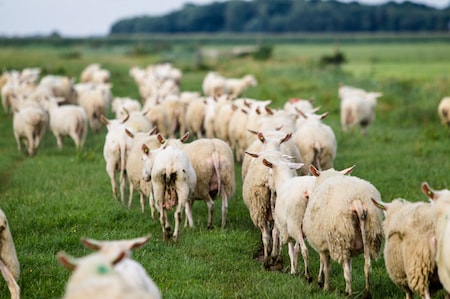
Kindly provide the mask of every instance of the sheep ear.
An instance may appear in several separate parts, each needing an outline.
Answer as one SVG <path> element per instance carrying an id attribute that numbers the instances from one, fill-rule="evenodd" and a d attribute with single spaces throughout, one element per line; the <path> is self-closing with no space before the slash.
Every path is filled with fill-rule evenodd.
<path id="1" fill-rule="evenodd" d="M 135 137 L 134 133 L 133 133 L 127 128 L 125 128 L 125 131 L 127 135 L 131 138 L 134 138 Z"/>
<path id="2" fill-rule="evenodd" d="M 258 133 L 258 132 L 250 129 L 246 129 L 249 130 L 247 131 L 255 135 L 259 134 Z"/>
<path id="3" fill-rule="evenodd" d="M 123 252 L 120 252 L 116 258 L 112 260 L 112 265 L 115 265 L 121 261 L 125 258 L 127 257 L 127 252 L 125 251 L 121 251 Z"/>
<path id="4" fill-rule="evenodd" d="M 142 144 L 142 147 L 141 147 L 144 154 L 148 156 L 150 155 L 150 151 L 147 145 L 146 144 Z"/>
<path id="5" fill-rule="evenodd" d="M 189 131 L 185 133 L 180 139 L 181 142 L 184 143 L 187 141 L 190 135 Z"/>
<path id="6" fill-rule="evenodd" d="M 109 120 L 103 115 L 101 115 L 100 118 L 101 122 L 105 124 L 106 125 L 108 125 L 109 124 Z"/>
<path id="7" fill-rule="evenodd" d="M 273 168 L 273 163 L 272 163 L 265 159 L 264 158 L 262 162 L 263 164 L 264 165 L 269 168 Z"/>
<path id="8" fill-rule="evenodd" d="M 77 259 L 71 256 L 62 251 L 61 251 L 57 254 L 57 258 L 58 260 L 61 264 L 63 266 L 71 271 L 75 270 L 75 269 L 77 265 Z"/>
<path id="9" fill-rule="evenodd" d="M 150 131 L 148 134 L 149 136 L 152 135 L 153 135 L 157 132 L 158 128 L 156 126 L 151 130 Z"/>
<path id="10" fill-rule="evenodd" d="M 325 119 L 328 115 L 328 112 L 326 112 L 321 115 L 320 116 L 320 120 L 321 120 Z"/>
<path id="11" fill-rule="evenodd" d="M 96 251 L 100 250 L 102 246 L 102 242 L 100 241 L 94 240 L 96 239 L 81 238 L 81 242 L 83 243 L 85 247 Z"/>
<path id="12" fill-rule="evenodd" d="M 265 143 L 265 138 L 262 132 L 258 132 L 257 135 L 258 139 L 263 143 Z"/>
<path id="13" fill-rule="evenodd" d="M 254 158 L 258 158 L 260 156 L 258 154 L 252 153 L 246 151 L 245 153 Z"/>
<path id="14" fill-rule="evenodd" d="M 295 110 L 304 118 L 307 119 L 308 118 L 306 114 L 301 110 L 296 107 L 295 106 Z"/>
<path id="15" fill-rule="evenodd" d="M 300 169 L 303 165 L 304 167 L 304 163 L 294 163 L 290 162 L 292 163 L 288 163 L 289 168 L 292 169 Z"/>
<path id="16" fill-rule="evenodd" d="M 388 205 L 371 197 L 371 199 L 375 206 L 380 209 L 384 211 L 388 210 L 387 209 Z"/>
<path id="17" fill-rule="evenodd" d="M 133 239 L 131 240 L 130 241 L 129 249 L 131 250 L 139 248 L 143 246 L 150 240 L 151 236 L 152 235 L 148 235 L 143 237 Z"/>
<path id="18" fill-rule="evenodd" d="M 311 164 L 309 167 L 309 169 L 312 175 L 316 176 L 317 177 L 321 176 L 320 175 L 320 172 L 315 166 Z"/>
<path id="19" fill-rule="evenodd" d="M 342 174 L 347 175 L 351 173 L 352 173 L 352 172 L 356 165 L 354 165 L 350 167 L 342 170 L 338 172 L 340 172 Z"/>
<path id="20" fill-rule="evenodd" d="M 436 197 L 434 192 L 428 184 L 427 182 L 423 182 L 421 186 L 421 188 L 424 194 L 431 200 L 435 199 Z"/>
<path id="21" fill-rule="evenodd" d="M 163 137 L 161 133 L 158 133 L 157 138 L 160 143 L 160 144 L 164 144 L 166 141 L 164 137 Z"/>
<path id="22" fill-rule="evenodd" d="M 280 144 L 281 144 L 289 140 L 290 138 L 291 140 L 292 134 L 293 133 L 288 133 L 284 138 L 280 140 Z"/>

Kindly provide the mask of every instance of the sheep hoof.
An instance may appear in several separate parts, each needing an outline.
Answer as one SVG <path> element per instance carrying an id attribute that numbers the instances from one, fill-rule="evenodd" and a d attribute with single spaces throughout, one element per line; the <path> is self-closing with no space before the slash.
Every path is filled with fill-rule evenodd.
<path id="1" fill-rule="evenodd" d="M 307 282 L 310 283 L 312 283 L 312 279 L 313 280 L 311 276 L 310 275 L 306 275 L 305 277 Z"/>
<path id="2" fill-rule="evenodd" d="M 371 299 L 372 297 L 370 291 L 366 291 L 363 296 L 363 299 Z"/>
<path id="3" fill-rule="evenodd" d="M 283 265 L 282 258 L 279 256 L 275 256 L 277 257 L 269 256 L 264 262 L 264 266 L 266 270 L 273 271 L 282 271 L 283 267 Z"/>
<path id="4" fill-rule="evenodd" d="M 210 224 L 212 225 L 208 225 L 208 229 L 210 230 L 214 229 L 214 225 Z"/>

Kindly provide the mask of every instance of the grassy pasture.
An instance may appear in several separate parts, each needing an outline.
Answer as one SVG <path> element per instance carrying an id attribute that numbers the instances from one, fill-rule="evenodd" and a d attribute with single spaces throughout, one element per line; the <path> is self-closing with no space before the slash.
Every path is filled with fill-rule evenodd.
<path id="1" fill-rule="evenodd" d="M 18 153 L 12 131 L 12 117 L 1 112 L 0 117 L 0 205 L 9 218 L 21 266 L 20 284 L 23 298 L 60 298 L 70 273 L 56 262 L 55 254 L 61 249 L 77 257 L 89 253 L 78 240 L 84 236 L 100 239 L 130 238 L 151 233 L 153 238 L 147 246 L 134 252 L 134 258 L 141 262 L 160 288 L 165 298 L 345 298 L 342 268 L 334 262 L 330 285 L 332 290 L 325 294 L 316 283 L 309 284 L 300 276 L 289 276 L 289 259 L 285 250 L 283 273 L 266 271 L 254 257 L 260 246 L 260 234 L 251 221 L 242 199 L 240 165 L 236 164 L 237 191 L 230 202 L 226 230 L 220 230 L 220 200 L 215 204 L 215 230 L 206 229 L 207 211 L 204 203 L 196 202 L 193 212 L 196 228 L 182 229 L 178 243 L 164 243 L 159 222 L 150 218 L 149 208 L 141 214 L 137 193 L 130 210 L 113 200 L 102 154 L 105 131 L 97 135 L 89 132 L 85 150 L 81 153 L 76 152 L 70 139 L 65 139 L 63 151 L 58 150 L 54 136 L 48 131 L 36 156 L 32 158 Z M 274 47 L 273 58 L 267 61 L 255 61 L 249 57 L 232 59 L 226 58 L 205 62 L 209 67 L 229 76 L 239 76 L 250 72 L 257 76 L 260 85 L 247 91 L 246 96 L 261 99 L 272 99 L 274 108 L 281 107 L 287 99 L 294 97 L 316 97 L 316 106 L 330 113 L 325 122 L 333 128 L 338 142 L 338 153 L 334 167 L 339 169 L 356 164 L 353 174 L 370 181 L 380 190 L 383 200 L 388 202 L 397 197 L 415 201 L 426 201 L 420 190 L 421 181 L 427 181 L 436 189 L 449 188 L 450 150 L 450 131 L 440 124 L 436 112 L 438 102 L 445 95 L 450 95 L 450 44 L 446 42 L 397 42 L 385 43 L 285 43 Z M 58 47 L 43 46 L 0 46 L 0 67 L 8 69 L 40 66 L 47 72 L 77 77 L 88 63 L 97 62 L 112 71 L 113 95 L 138 97 L 138 91 L 128 71 L 132 65 L 142 66 L 170 58 L 175 64 L 183 69 L 182 90 L 199 90 L 206 70 L 195 70 L 186 45 L 175 45 L 167 52 L 143 56 L 126 56 L 131 46 L 91 47 L 77 45 Z M 366 137 L 362 137 L 357 129 L 344 135 L 340 127 L 337 88 L 342 83 L 384 92 L 377 108 L 377 118 Z M 389 280 L 382 257 L 372 263 L 372 294 L 374 298 L 404 298 L 404 293 Z M 323 54 L 332 54 L 337 45 L 349 61 L 339 69 L 332 67 L 318 67 L 318 61 Z M 359 298 L 364 287 L 363 260 L 361 256 L 353 260 L 353 282 L 354 298 Z M 310 264 L 314 277 L 318 272 L 318 255 L 310 249 Z M 0 298 L 9 298 L 9 293 L 5 283 L 0 279 Z M 441 291 L 435 298 L 445 298 Z M 72 53 L 78 53 L 77 58 L 70 58 Z"/>

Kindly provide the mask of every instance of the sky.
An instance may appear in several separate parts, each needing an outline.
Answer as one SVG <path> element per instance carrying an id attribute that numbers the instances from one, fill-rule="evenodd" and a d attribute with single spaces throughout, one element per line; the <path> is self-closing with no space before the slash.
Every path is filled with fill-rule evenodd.
<path id="1" fill-rule="evenodd" d="M 145 15 L 152 16 L 163 15 L 172 11 L 181 9 L 187 2 L 200 5 L 214 2 L 219 0 L 0 0 L 0 36 L 15 37 L 23 37 L 33 35 L 48 35 L 55 31 L 65 37 L 82 37 L 103 36 L 108 34 L 112 24 L 121 19 Z M 450 0 L 410 0 L 439 8 L 449 7 Z M 358 0 L 365 4 L 378 4 L 387 2 L 387 0 Z M 347 3 L 353 0 L 340 0 Z M 404 0 L 394 0 L 399 3 Z"/>

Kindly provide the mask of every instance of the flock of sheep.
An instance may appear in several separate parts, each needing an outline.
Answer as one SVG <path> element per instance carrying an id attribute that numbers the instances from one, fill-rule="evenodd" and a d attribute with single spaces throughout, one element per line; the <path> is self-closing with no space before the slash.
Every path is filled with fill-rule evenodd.
<path id="1" fill-rule="evenodd" d="M 309 254 L 305 239 L 320 256 L 319 284 L 327 291 L 330 285 L 331 258 L 343 266 L 347 295 L 352 295 L 352 257 L 364 254 L 365 292 L 370 295 L 371 260 L 379 257 L 384 239 L 384 254 L 386 269 L 393 282 L 405 291 L 407 299 L 415 293 L 430 299 L 430 290 L 443 288 L 450 293 L 450 264 L 444 252 L 448 249 L 447 215 L 450 210 L 450 190 L 434 190 L 425 182 L 421 188 L 431 203 L 413 203 L 398 198 L 389 203 L 382 202 L 379 191 L 369 181 L 350 175 L 354 166 L 339 171 L 333 168 L 337 145 L 333 130 L 322 121 L 328 114 L 318 114 L 312 100 L 291 99 L 280 109 L 269 108 L 271 102 L 240 97 L 246 89 L 258 83 L 252 74 L 239 78 L 226 78 L 215 72 L 208 73 L 203 80 L 202 92 L 180 91 L 181 72 L 170 63 L 130 68 L 130 75 L 136 82 L 142 100 L 112 97 L 109 71 L 96 64 L 86 67 L 80 75 L 80 84 L 65 76 L 48 75 L 40 78 L 40 70 L 35 68 L 6 72 L 0 78 L 2 102 L 5 112 L 13 114 L 13 128 L 19 152 L 23 141 L 30 156 L 35 155 L 48 126 L 56 137 L 57 147 L 62 148 L 62 137 L 70 136 L 78 150 L 83 149 L 88 130 L 96 134 L 106 125 L 107 130 L 103 151 L 107 173 L 110 178 L 113 197 L 125 204 L 125 191 L 128 185 L 128 207 L 132 202 L 134 190 L 139 192 L 142 212 L 148 199 L 152 218 L 159 217 L 164 239 L 178 239 L 183 212 L 186 225 L 193 226 L 192 206 L 197 199 L 204 200 L 208 208 L 208 227 L 213 228 L 214 200 L 220 196 L 222 203 L 222 227 L 226 226 L 228 201 L 235 193 L 235 162 L 242 163 L 242 196 L 254 225 L 261 231 L 265 266 L 270 267 L 279 263 L 283 248 L 287 242 L 292 275 L 298 272 L 298 256 L 301 251 L 304 263 L 304 274 L 308 281 L 312 280 L 308 262 Z M 98 298 L 99 294 L 116 298 L 161 298 L 161 292 L 142 266 L 131 258 L 131 250 L 144 245 L 150 237 L 115 241 L 82 240 L 87 247 L 98 251 L 77 260 L 62 252 L 58 256 L 59 261 L 73 272 L 67 284 L 64 298 Z M 341 103 L 341 124 L 344 131 L 353 126 L 361 126 L 362 135 L 374 120 L 376 101 L 382 94 L 350 86 L 340 86 L 338 93 Z M 18 260 L 6 216 L 0 209 L 0 269 L 14 299 L 20 297 Z M 444 98 L 437 109 L 443 124 L 450 126 L 450 98 Z M 172 209 L 175 222 L 173 230 L 168 214 Z M 110 110 L 116 114 L 113 120 L 106 117 Z M 191 135 L 195 141 L 186 142 Z"/>

